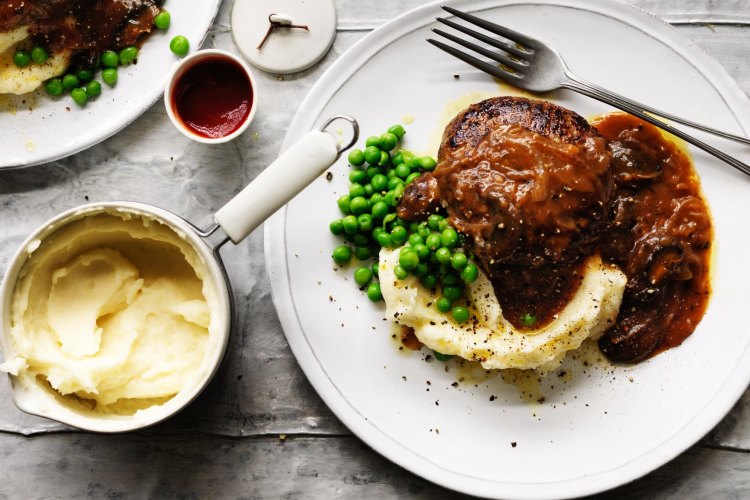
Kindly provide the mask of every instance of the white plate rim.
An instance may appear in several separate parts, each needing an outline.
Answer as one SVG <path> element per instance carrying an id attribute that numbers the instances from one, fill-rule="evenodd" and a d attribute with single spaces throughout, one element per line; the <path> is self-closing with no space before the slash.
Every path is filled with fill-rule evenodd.
<path id="1" fill-rule="evenodd" d="M 544 498 L 578 497 L 611 489 L 639 478 L 671 460 L 694 444 L 718 424 L 744 393 L 750 381 L 750 344 L 746 346 L 733 372 L 738 376 L 721 388 L 705 406 L 711 410 L 701 412 L 667 440 L 648 450 L 637 459 L 613 469 L 564 481 L 540 482 L 535 484 L 494 481 L 457 474 L 433 463 L 393 440 L 385 431 L 377 427 L 348 403 L 346 397 L 328 376 L 309 343 L 297 314 L 289 287 L 287 260 L 285 240 L 286 206 L 266 222 L 264 229 L 264 249 L 267 271 L 271 285 L 272 298 L 287 340 L 298 362 L 314 388 L 328 406 L 351 431 L 377 452 L 406 469 L 435 483 L 454 490 L 485 497 Z M 750 115 L 737 114 L 739 110 L 747 109 L 748 98 L 722 66 L 705 53 L 696 43 L 686 38 L 670 25 L 649 13 L 618 0 L 594 3 L 583 0 L 438 0 L 407 12 L 379 27 L 352 46 L 329 68 L 308 93 L 291 123 L 282 147 L 284 151 L 320 119 L 320 113 L 339 88 L 346 83 L 351 70 L 335 71 L 348 67 L 357 67 L 356 60 L 370 57 L 400 36 L 432 22 L 427 14 L 445 4 L 469 11 L 516 5 L 552 5 L 576 8 L 610 16 L 617 13 L 623 14 L 622 20 L 635 17 L 643 25 L 634 27 L 658 40 L 668 44 L 677 55 L 692 64 L 715 89 L 731 110 L 739 126 L 744 130 L 750 130 Z"/>
<path id="2" fill-rule="evenodd" d="M 141 105 L 133 108 L 124 107 L 125 112 L 122 112 L 122 119 L 113 123 L 109 127 L 100 128 L 86 140 L 81 142 L 75 147 L 66 149 L 64 145 L 56 152 L 31 158 L 27 161 L 4 165 L 0 161 L 0 170 L 8 170 L 28 167 L 56 161 L 73 155 L 94 146 L 118 133 L 133 122 L 156 103 L 162 97 L 166 82 L 169 76 L 169 72 L 165 72 L 161 79 L 145 92 L 150 96 Z M 217 15 L 221 4 L 221 0 L 200 0 L 213 3 L 210 7 L 213 14 L 200 25 L 198 31 L 202 33 L 198 47 L 202 46 Z"/>

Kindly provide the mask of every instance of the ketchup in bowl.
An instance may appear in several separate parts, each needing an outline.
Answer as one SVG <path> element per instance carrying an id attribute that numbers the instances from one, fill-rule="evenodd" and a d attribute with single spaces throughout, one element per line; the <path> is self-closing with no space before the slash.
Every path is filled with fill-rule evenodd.
<path id="1" fill-rule="evenodd" d="M 235 135 L 253 117 L 255 105 L 255 97 L 254 86 L 248 71 L 232 57 L 217 53 L 212 53 L 184 61 L 184 69 L 176 72 L 172 83 L 168 105 L 176 122 L 184 128 L 183 133 L 187 132 L 203 142 L 211 142 Z"/>

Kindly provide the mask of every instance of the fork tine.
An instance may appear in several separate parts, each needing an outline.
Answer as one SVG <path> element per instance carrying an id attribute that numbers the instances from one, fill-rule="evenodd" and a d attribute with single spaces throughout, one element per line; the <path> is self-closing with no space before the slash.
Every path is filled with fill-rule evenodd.
<path id="1" fill-rule="evenodd" d="M 442 6 L 442 9 L 464 20 L 480 27 L 486 30 L 504 37 L 510 40 L 520 44 L 532 51 L 534 46 L 538 41 L 525 35 L 500 25 L 496 24 L 447 6 Z"/>
<path id="2" fill-rule="evenodd" d="M 516 61 L 506 56 L 497 53 L 445 32 L 439 29 L 432 29 L 433 32 L 446 38 L 464 47 L 487 57 L 518 71 L 522 71 L 528 68 L 528 63 Z"/>
<path id="3" fill-rule="evenodd" d="M 482 71 L 505 81 L 513 85 L 517 85 L 523 80 L 523 76 L 507 71 L 469 55 L 453 47 L 433 39 L 427 39 L 428 42 L 455 57 L 473 66 Z"/>
<path id="4" fill-rule="evenodd" d="M 453 28 L 479 40 L 487 44 L 495 47 L 508 53 L 520 58 L 525 58 L 529 53 L 510 44 L 483 34 L 447 19 L 438 17 L 437 21 Z"/>

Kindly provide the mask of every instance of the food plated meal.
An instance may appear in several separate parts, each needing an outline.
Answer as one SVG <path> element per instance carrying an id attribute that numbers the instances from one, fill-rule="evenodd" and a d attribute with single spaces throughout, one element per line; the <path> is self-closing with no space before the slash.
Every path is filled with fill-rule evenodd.
<path id="1" fill-rule="evenodd" d="M 566 352 L 578 348 L 585 339 L 598 340 L 601 349 L 612 361 L 635 362 L 680 343 L 692 333 L 706 309 L 710 289 L 709 274 L 711 220 L 689 157 L 656 128 L 628 115 L 617 113 L 598 117 L 594 127 L 576 113 L 548 102 L 519 97 L 495 97 L 469 106 L 446 126 L 436 163 L 412 158 L 407 151 L 389 155 L 395 146 L 388 133 L 368 140 L 366 152 L 353 152 L 349 159 L 352 166 L 350 195 L 339 199 L 339 208 L 348 216 L 331 224 L 333 234 L 343 234 L 356 245 L 355 254 L 363 260 L 379 248 L 379 285 L 369 284 L 368 297 L 377 286 L 386 302 L 387 317 L 408 328 L 440 357 L 455 354 L 489 368 L 522 368 L 547 372 L 559 366 Z M 362 286 L 369 283 L 366 266 L 355 270 L 355 282 Z M 333 256 L 339 265 L 346 248 L 338 247 Z M 386 216 L 383 205 L 395 208 L 395 213 Z"/>

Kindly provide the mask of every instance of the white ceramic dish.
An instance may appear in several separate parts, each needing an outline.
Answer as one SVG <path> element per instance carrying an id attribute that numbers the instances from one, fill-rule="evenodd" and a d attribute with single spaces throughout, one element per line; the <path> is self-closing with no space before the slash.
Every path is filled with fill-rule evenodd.
<path id="1" fill-rule="evenodd" d="M 188 38 L 192 52 L 200 47 L 218 10 L 221 0 L 168 0 L 164 6 L 171 14 L 171 27 L 165 32 L 156 29 L 141 47 L 137 64 L 120 68 L 117 85 L 113 88 L 103 85 L 102 95 L 82 108 L 75 105 L 69 95 L 54 99 L 49 98 L 43 89 L 21 97 L 0 96 L 0 128 L 3 132 L 3 146 L 0 155 L 0 168 L 27 166 L 56 160 L 71 155 L 96 144 L 118 132 L 148 109 L 161 95 L 172 67 L 179 59 L 169 49 L 169 41 L 178 34 Z"/>
<path id="2" fill-rule="evenodd" d="M 409 470 L 448 488 L 486 497 L 548 498 L 581 496 L 609 489 L 640 477 L 681 453 L 713 428 L 739 398 L 750 381 L 750 338 L 746 334 L 743 296 L 739 292 L 750 279 L 750 268 L 744 264 L 750 243 L 741 203 L 750 187 L 750 179 L 702 153 L 691 148 L 715 222 L 714 291 L 707 314 L 693 335 L 681 346 L 633 367 L 567 364 L 565 377 L 553 374 L 543 385 L 544 403 L 524 403 L 517 388 L 498 377 L 451 386 L 461 374 L 453 363 L 424 362 L 424 355 L 401 356 L 390 339 L 391 331 L 382 307 L 374 305 L 353 285 L 351 270 L 335 272 L 329 255 L 338 240 L 328 233 L 327 222 L 340 216 L 334 200 L 347 189 L 348 168 L 344 160 L 334 165 L 332 182 L 320 178 L 267 223 L 265 233 L 265 253 L 277 311 L 291 348 L 314 387 L 339 418 L 372 448 Z M 445 2 L 547 41 L 559 50 L 575 73 L 612 90 L 701 122 L 738 133 L 750 130 L 747 98 L 718 64 L 665 23 L 625 4 L 578 0 L 466 1 Z M 436 15 L 444 15 L 436 3 L 407 13 L 373 32 L 345 54 L 324 74 L 302 105 L 289 130 L 286 145 L 294 141 L 321 115 L 343 112 L 357 114 L 364 137 L 381 132 L 407 114 L 416 118 L 406 132 L 406 148 L 435 155 L 436 137 L 448 117 L 473 100 L 510 90 L 426 43 Z M 611 110 L 596 101 L 561 91 L 545 97 L 587 116 Z M 722 149 L 748 162 L 750 154 L 741 147 L 721 141 Z M 718 140 L 699 134 L 702 139 L 714 143 Z M 446 113 L 447 105 L 461 103 Z"/>

